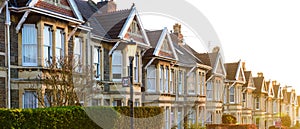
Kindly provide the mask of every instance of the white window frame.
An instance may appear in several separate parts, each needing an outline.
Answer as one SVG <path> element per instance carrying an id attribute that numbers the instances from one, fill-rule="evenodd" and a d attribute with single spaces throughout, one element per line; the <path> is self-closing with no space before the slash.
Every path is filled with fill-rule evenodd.
<path id="1" fill-rule="evenodd" d="M 207 100 L 213 100 L 213 86 L 211 81 L 210 80 L 207 84 L 206 92 L 207 98 Z"/>
<path id="2" fill-rule="evenodd" d="M 183 75 L 183 71 L 179 70 L 181 71 L 178 71 L 178 91 L 179 95 L 183 94 L 183 80 L 184 82 L 183 78 L 184 80 Z"/>
<path id="3" fill-rule="evenodd" d="M 235 88 L 233 85 L 231 88 L 230 86 L 229 93 L 229 102 L 231 103 L 235 103 Z"/>
<path id="4" fill-rule="evenodd" d="M 44 66 L 45 66 L 49 65 L 52 61 L 52 31 L 51 26 L 45 25 L 44 24 L 43 35 L 43 46 L 44 44 L 43 49 L 44 47 L 43 52 Z M 46 52 L 47 50 L 47 54 Z"/>
<path id="5" fill-rule="evenodd" d="M 164 93 L 169 93 L 169 68 L 167 67 L 165 67 L 165 72 L 164 76 L 165 74 L 164 78 L 165 82 L 164 80 L 165 85 L 164 88 Z"/>
<path id="6" fill-rule="evenodd" d="M 159 76 L 159 82 L 160 92 L 162 93 L 164 90 L 164 80 L 163 82 L 164 78 L 163 80 L 164 74 L 164 67 L 162 66 L 161 65 L 159 69 L 160 69 L 159 73 L 160 71 Z"/>
<path id="7" fill-rule="evenodd" d="M 93 61 L 94 69 L 95 79 L 97 80 L 101 80 L 101 74 L 102 76 L 101 69 L 101 47 L 96 46 L 94 47 L 93 48 Z"/>
<path id="8" fill-rule="evenodd" d="M 255 99 L 255 109 L 258 110 L 260 109 L 260 103 L 259 99 L 261 98 L 257 97 Z"/>
<path id="9" fill-rule="evenodd" d="M 202 79 L 201 72 L 198 72 L 197 77 L 196 85 L 197 83 L 196 87 L 198 96 L 199 95 L 201 95 L 201 87 L 202 89 L 201 84 L 202 82 L 200 81 L 202 81 L 201 77 Z"/>
<path id="10" fill-rule="evenodd" d="M 112 55 L 112 80 L 114 81 L 121 82 L 122 78 L 123 64 L 123 55 L 121 50 L 115 50 Z M 114 78 L 114 74 L 117 74 L 115 75 L 119 74 L 120 76 L 120 78 Z M 115 70 L 119 69 L 119 71 L 117 71 Z M 119 57 L 121 59 L 118 59 Z M 116 57 L 117 59 L 115 59 Z"/>
<path id="11" fill-rule="evenodd" d="M 170 72 L 170 93 L 173 94 L 174 92 L 174 72 L 175 74 L 174 69 L 171 69 Z"/>
<path id="12" fill-rule="evenodd" d="M 30 90 L 25 90 L 23 94 L 23 106 L 21 107 L 26 108 L 38 108 L 38 100 L 37 96 L 36 91 Z M 26 99 L 25 97 L 27 96 L 27 92 L 28 94 L 31 100 L 27 100 Z M 28 104 L 25 102 L 29 102 L 29 103 Z M 30 97 L 35 97 L 33 98 Z M 30 102 L 28 101 L 32 101 Z"/>
<path id="13" fill-rule="evenodd" d="M 192 72 L 188 78 L 188 85 L 187 83 L 188 87 L 187 90 L 189 95 L 190 94 L 195 94 L 196 90 L 195 81 L 196 83 L 195 78 L 196 78 L 195 75 L 196 77 L 195 72 Z"/>
<path id="14" fill-rule="evenodd" d="M 62 59 L 60 58 L 64 57 L 64 50 L 65 40 L 65 36 L 64 29 L 57 28 L 55 33 L 56 43 L 55 49 L 56 51 L 55 53 L 56 59 Z"/>
<path id="15" fill-rule="evenodd" d="M 37 66 L 38 61 L 37 58 L 38 47 L 37 46 L 37 30 L 35 24 L 25 24 L 23 25 L 22 34 L 22 65 L 25 66 Z M 29 54 L 33 54 L 28 56 L 29 57 L 33 59 L 33 61 L 30 61 L 26 62 L 25 57 L 26 53 L 27 54 L 31 53 Z M 32 46 L 33 48 L 33 50 L 28 51 L 24 50 L 26 49 L 26 46 Z M 25 52 L 30 52 L 28 53 Z"/>
<path id="16" fill-rule="evenodd" d="M 134 81 L 135 83 L 139 83 L 139 65 L 140 67 L 139 63 L 140 65 L 139 61 L 140 61 L 138 53 L 135 55 L 135 60 L 134 58 L 135 62 L 134 73 Z"/>
<path id="17" fill-rule="evenodd" d="M 78 67 L 80 66 L 78 65 L 83 64 L 82 58 L 83 54 L 82 56 L 83 52 L 82 53 L 83 49 L 82 51 L 83 44 L 82 39 L 78 37 L 75 37 L 74 46 L 74 62 L 76 66 L 77 64 L 76 70 L 74 71 L 80 72 L 81 70 L 82 69 Z"/>
<path id="18" fill-rule="evenodd" d="M 202 71 L 201 76 L 201 93 L 200 94 L 204 96 L 206 94 L 205 91 L 206 91 L 205 88 L 205 75 Z"/>
<path id="19" fill-rule="evenodd" d="M 156 67 L 152 65 L 153 66 L 149 66 L 147 69 L 147 92 L 156 92 Z M 153 84 L 150 83 L 152 82 Z"/>

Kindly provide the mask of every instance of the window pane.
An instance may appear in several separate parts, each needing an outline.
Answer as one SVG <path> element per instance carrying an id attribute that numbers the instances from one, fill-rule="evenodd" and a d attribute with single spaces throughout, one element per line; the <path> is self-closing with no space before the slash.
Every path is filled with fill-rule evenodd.
<path id="1" fill-rule="evenodd" d="M 23 108 L 37 108 L 37 101 L 38 103 L 36 96 L 36 92 L 34 91 L 25 91 L 23 98 L 23 102 L 24 100 L 23 104 Z"/>
<path id="2" fill-rule="evenodd" d="M 153 66 L 151 66 L 147 68 L 147 82 L 148 80 L 147 87 L 147 91 L 151 91 L 155 92 L 156 90 L 156 68 Z"/>
<path id="3" fill-rule="evenodd" d="M 122 54 L 120 50 L 117 50 L 113 52 L 112 59 L 112 66 L 113 80 L 116 81 L 121 81 L 122 75 Z"/>
<path id="4" fill-rule="evenodd" d="M 25 24 L 23 25 L 22 34 L 22 41 L 23 46 L 22 48 L 23 54 L 22 58 L 24 67 L 25 66 L 36 66 L 37 64 L 37 31 L 34 24 Z"/>

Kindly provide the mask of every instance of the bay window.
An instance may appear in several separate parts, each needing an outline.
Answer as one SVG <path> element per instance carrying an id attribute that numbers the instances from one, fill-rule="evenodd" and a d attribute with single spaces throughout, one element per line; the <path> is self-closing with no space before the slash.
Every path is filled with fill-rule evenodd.
<path id="1" fill-rule="evenodd" d="M 37 30 L 35 26 L 35 24 L 25 24 L 23 25 L 22 34 L 22 62 L 23 66 L 37 66 L 37 34 Z"/>
<path id="2" fill-rule="evenodd" d="M 164 89 L 163 81 L 164 69 L 162 65 L 160 68 L 159 80 L 160 88 L 160 92 L 162 93 Z"/>
<path id="3" fill-rule="evenodd" d="M 137 83 L 139 82 L 139 57 L 138 52 L 135 56 L 134 60 L 135 60 L 134 74 L 134 82 Z"/>
<path id="4" fill-rule="evenodd" d="M 165 69 L 165 78 L 164 76 L 165 80 L 165 86 L 164 89 L 165 87 L 164 92 L 167 93 L 169 92 L 169 69 L 167 66 Z"/>
<path id="5" fill-rule="evenodd" d="M 81 68 L 80 66 L 82 63 L 82 39 L 77 37 L 75 38 L 74 51 L 74 55 L 75 67 L 75 71 L 77 72 L 81 72 Z"/>
<path id="6" fill-rule="evenodd" d="M 179 71 L 178 76 L 178 93 L 181 94 L 183 93 L 183 87 L 182 89 L 183 85 L 183 72 L 181 71 Z"/>
<path id="7" fill-rule="evenodd" d="M 188 78 L 188 85 L 187 83 L 188 87 L 188 93 L 191 94 L 195 94 L 195 87 L 196 89 L 195 82 L 195 74 L 193 71 L 190 76 Z"/>
<path id="8" fill-rule="evenodd" d="M 231 87 L 229 91 L 229 99 L 230 103 L 234 103 L 235 101 L 234 95 L 235 93 L 235 89 L 234 88 L 236 87 Z"/>
<path id="9" fill-rule="evenodd" d="M 207 85 L 207 100 L 212 100 L 213 98 L 213 91 L 212 84 L 210 81 Z"/>

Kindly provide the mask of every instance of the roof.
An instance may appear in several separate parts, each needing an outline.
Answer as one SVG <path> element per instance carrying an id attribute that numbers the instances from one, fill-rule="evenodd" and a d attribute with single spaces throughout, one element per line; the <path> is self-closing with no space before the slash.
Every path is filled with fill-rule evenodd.
<path id="1" fill-rule="evenodd" d="M 280 85 L 278 84 L 271 84 L 273 85 L 274 95 L 275 98 L 279 98 L 278 95 L 278 94 L 280 91 Z"/>
<path id="2" fill-rule="evenodd" d="M 236 80 L 237 71 L 238 71 L 239 62 L 234 62 L 236 63 L 226 63 L 225 66 L 227 74 L 226 79 L 231 80 Z"/>
<path id="3" fill-rule="evenodd" d="M 292 103 L 291 100 L 291 95 L 292 93 L 291 92 L 287 92 L 287 101 L 288 103 Z"/>
<path id="4" fill-rule="evenodd" d="M 157 30 L 153 31 L 146 31 L 147 35 L 149 39 L 150 44 L 152 47 L 156 46 L 161 35 L 163 31 L 164 30 Z"/>
<path id="5" fill-rule="evenodd" d="M 195 54 L 203 63 L 212 67 L 214 67 L 218 56 L 218 53 L 197 53 L 199 54 Z"/>
<path id="6" fill-rule="evenodd" d="M 81 13 L 85 21 L 89 21 L 87 20 L 98 10 L 95 3 L 93 1 L 87 0 L 89 1 L 79 0 L 74 0 L 77 5 L 78 9 Z"/>
<path id="7" fill-rule="evenodd" d="M 248 87 L 249 82 L 252 76 L 252 71 L 244 71 L 245 79 L 246 82 L 245 83 L 243 86 L 246 87 Z"/>
<path id="8" fill-rule="evenodd" d="M 264 77 L 255 77 L 253 78 L 254 84 L 256 88 L 254 91 L 256 93 L 261 93 L 264 80 Z"/>

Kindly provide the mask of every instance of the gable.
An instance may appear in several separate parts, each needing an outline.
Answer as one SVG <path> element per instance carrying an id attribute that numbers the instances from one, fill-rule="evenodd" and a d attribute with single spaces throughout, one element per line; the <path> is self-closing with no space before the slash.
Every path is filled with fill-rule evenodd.
<path id="1" fill-rule="evenodd" d="M 269 95 L 274 97 L 274 90 L 272 85 L 270 85 L 269 91 Z"/>
<path id="2" fill-rule="evenodd" d="M 168 31 L 167 28 L 164 28 L 163 32 L 162 32 L 155 49 L 153 55 L 163 57 L 170 58 L 176 60 L 178 59 L 176 54 L 175 49 L 173 45 L 172 41 L 169 34 L 168 35 Z"/>
<path id="3" fill-rule="evenodd" d="M 64 15 L 74 18 L 76 18 L 80 20 L 84 20 L 83 19 L 76 5 L 74 0 L 40 0 L 35 4 L 35 8 L 36 7 L 46 10 L 50 11 Z"/>
<path id="4" fill-rule="evenodd" d="M 118 38 L 127 40 L 131 40 L 131 39 L 137 43 L 139 45 L 146 46 L 150 46 L 150 44 L 144 28 L 142 24 L 141 25 L 141 20 L 135 6 L 132 6 L 132 7 L 131 11 L 124 24 L 118 36 Z"/>
<path id="5" fill-rule="evenodd" d="M 134 19 L 131 23 L 128 29 L 127 28 L 127 33 L 125 35 L 124 39 L 128 40 L 132 40 L 136 42 L 144 43 L 146 42 L 145 38 L 142 33 L 142 29 L 137 20 L 136 19 L 135 17 Z"/>
<path id="6" fill-rule="evenodd" d="M 224 67 L 221 61 L 221 59 L 218 59 L 217 64 L 215 68 L 216 68 L 215 71 L 215 73 L 223 75 L 225 75 L 225 72 Z"/>
<path id="7" fill-rule="evenodd" d="M 245 78 L 244 72 L 241 66 L 241 62 L 239 62 L 238 72 L 237 73 L 236 78 L 238 81 L 245 82 L 246 81 Z"/>

